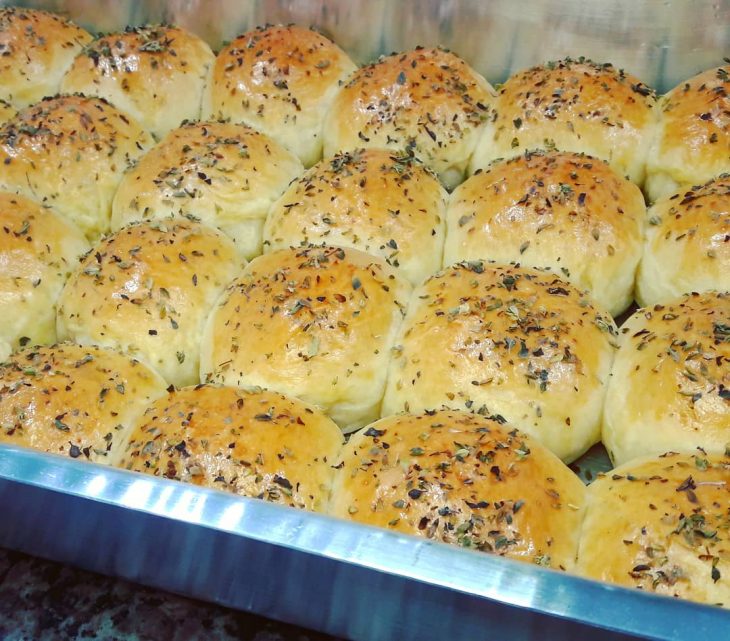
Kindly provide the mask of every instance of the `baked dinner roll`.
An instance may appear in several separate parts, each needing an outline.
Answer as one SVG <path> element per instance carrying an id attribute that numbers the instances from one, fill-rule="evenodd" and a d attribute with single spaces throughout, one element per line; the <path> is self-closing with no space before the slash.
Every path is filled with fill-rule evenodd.
<path id="1" fill-rule="evenodd" d="M 105 98 L 118 108 L 131 115 L 143 126 L 159 138 L 180 125 L 183 120 L 200 118 L 203 98 L 215 57 L 209 46 L 200 38 L 186 30 L 172 26 L 149 25 L 138 27 L 128 27 L 123 33 L 113 33 L 99 37 L 81 52 L 63 78 L 60 90 L 65 93 L 81 93 Z"/>
<path id="2" fill-rule="evenodd" d="M 551 452 L 497 417 L 489 417 L 456 411 L 438 411 L 415 415 L 398 415 L 382 419 L 352 436 L 342 455 L 343 466 L 336 475 L 330 512 L 334 515 L 403 532 L 559 569 L 571 569 L 575 563 L 585 496 L 584 484 Z"/>
<path id="3" fill-rule="evenodd" d="M 336 152 L 365 146 L 400 150 L 407 148 L 438 174 L 449 189 L 461 181 L 484 122 L 489 115 L 494 92 L 489 83 L 461 59 L 444 49 L 418 49 L 384 57 L 354 73 L 335 98 L 324 125 L 324 154 L 329 157 Z"/>
<path id="4" fill-rule="evenodd" d="M 307 168 L 322 158 L 322 127 L 324 115 L 339 85 L 356 67 L 344 51 L 325 37 L 312 30 L 292 25 L 284 26 L 268 25 L 242 34 L 221 50 L 215 62 L 210 100 L 213 117 L 245 123 L 267 134 L 299 157 Z"/>
<path id="5" fill-rule="evenodd" d="M 166 384 L 158 375 L 139 362 L 114 351 L 93 346 L 84 347 L 72 344 L 61 344 L 50 347 L 28 348 L 14 354 L 8 362 L 0 365 L 0 443 L 36 448 L 44 451 L 102 463 L 115 463 L 120 446 L 137 418 L 147 405 L 164 393 Z"/>
<path id="6" fill-rule="evenodd" d="M 297 507 L 322 511 L 327 505 L 336 459 L 344 439 L 337 425 L 323 414 L 300 401 L 269 391 L 200 385 L 170 392 L 150 406 L 138 420 L 119 464 L 125 468 Z"/>
<path id="7" fill-rule="evenodd" d="M 644 181 L 646 155 L 653 131 L 654 119 L 652 108 L 656 100 L 654 91 L 634 77 L 608 64 L 597 64 L 582 58 L 575 60 L 568 58 L 514 73 L 500 89 L 495 105 L 495 116 L 491 118 L 476 148 L 471 165 L 471 171 L 487 167 L 494 159 L 514 157 L 527 150 L 540 149 L 568 151 L 582 153 L 606 160 L 616 172 L 638 184 Z"/>
<path id="8" fill-rule="evenodd" d="M 725 174 L 701 186 L 697 186 L 669 197 L 660 198 L 649 210 L 649 224 L 646 230 L 645 248 L 637 276 L 637 299 L 640 305 L 646 306 L 675 298 L 686 292 L 702 292 L 710 290 L 730 291 L 730 175 Z"/>
<path id="9" fill-rule="evenodd" d="M 360 149 L 338 154 L 332 158 L 324 160 L 297 180 L 271 208 L 264 229 L 264 250 L 269 251 L 299 245 L 326 243 L 358 249 L 383 258 L 413 284 L 417 284 L 440 268 L 445 232 L 444 225 L 447 194 L 437 179 L 411 155 L 386 150 Z"/>
<path id="10" fill-rule="evenodd" d="M 91 34 L 60 16 L 43 11 L 8 7 L 0 9 L 0 98 L 21 109 L 58 92 L 63 75 L 73 62 L 74 58 L 92 38 Z"/>
<path id="11" fill-rule="evenodd" d="M 21 111 L 0 129 L 0 188 L 22 194 L 51 206 L 81 227 L 88 238 L 94 240 L 109 229 L 112 199 L 124 172 L 153 142 L 151 136 L 127 116 L 102 99 L 79 96 L 60 96 L 47 99 Z"/>
<path id="12" fill-rule="evenodd" d="M 19 346 L 55 343 L 56 339 L 56 302 L 69 275 L 77 266 L 80 258 L 89 248 L 83 233 L 74 225 L 59 215 L 22 196 L 0 191 L 0 320 L 0 362 Z"/>
<path id="13" fill-rule="evenodd" d="M 447 215 L 447 237 L 444 253 L 444 266 L 463 260 L 491 259 L 499 263 L 519 262 L 525 266 L 550 267 L 580 288 L 589 290 L 597 303 L 616 317 L 632 303 L 635 273 L 642 253 L 642 230 L 646 212 L 643 196 L 637 186 L 612 171 L 604 161 L 578 154 L 563 152 L 528 152 L 520 157 L 495 163 L 483 172 L 479 171 L 455 190 L 451 197 Z"/>
<path id="14" fill-rule="evenodd" d="M 587 296 L 553 274 L 512 266 L 495 266 L 480 261 L 457 264 L 435 275 L 414 291 L 406 317 L 397 336 L 381 412 L 382 417 L 402 411 L 417 412 L 442 406 L 501 415 L 516 427 L 535 437 L 566 462 L 574 460 L 600 439 L 600 417 L 613 355 L 612 341 L 617 330 L 610 316 L 600 311 Z"/>
<path id="15" fill-rule="evenodd" d="M 258 385 L 297 397 L 320 408 L 333 418 L 343 430 L 350 431 L 377 418 L 383 393 L 391 347 L 411 291 L 410 285 L 382 260 L 356 250 L 325 246 L 277 251 L 254 259 L 228 288 L 210 315 L 201 345 L 201 379 L 236 386 Z"/>
<path id="16" fill-rule="evenodd" d="M 112 204 L 112 229 L 116 230 L 133 221 L 180 216 L 185 216 L 219 228 L 233 240 L 241 253 L 247 258 L 260 254 L 263 223 L 271 203 L 281 195 L 292 180 L 305 170 L 295 156 L 265 135 L 243 125 L 204 122 L 188 123 L 169 133 L 165 139 L 146 154 L 122 179 Z"/>
<path id="17" fill-rule="evenodd" d="M 647 172 L 646 191 L 650 201 L 654 201 L 662 196 L 674 194 L 684 188 L 703 183 L 721 173 L 730 171 L 730 96 L 730 64 L 701 73 L 680 84 L 660 99 L 655 108 L 658 120 L 658 126 L 647 160 Z"/>
<path id="18" fill-rule="evenodd" d="M 84 260 L 68 281 L 60 297 L 58 309 L 58 333 L 62 339 L 68 338 L 82 344 L 97 344 L 118 348 L 145 362 L 160 372 L 167 381 L 179 386 L 198 382 L 200 337 L 206 317 L 223 289 L 238 274 L 240 262 L 232 242 L 214 229 L 184 220 L 135 224 L 103 239 Z"/>
<path id="19" fill-rule="evenodd" d="M 699 446 L 709 453 L 723 453 L 730 440 L 730 293 L 707 292 L 703 294 L 692 294 L 649 308 L 638 309 L 622 326 L 620 340 L 608 388 L 603 418 L 602 439 L 614 464 L 619 465 L 639 456 L 659 454 L 667 451 L 692 452 Z"/>
<path id="20" fill-rule="evenodd" d="M 707 456 L 699 450 L 694 456 L 669 453 L 657 458 L 643 458 L 621 466 L 588 486 L 586 515 L 583 523 L 576 570 L 585 576 L 661 594 L 730 607 L 730 548 L 727 524 L 730 501 L 730 459 L 726 456 Z"/>

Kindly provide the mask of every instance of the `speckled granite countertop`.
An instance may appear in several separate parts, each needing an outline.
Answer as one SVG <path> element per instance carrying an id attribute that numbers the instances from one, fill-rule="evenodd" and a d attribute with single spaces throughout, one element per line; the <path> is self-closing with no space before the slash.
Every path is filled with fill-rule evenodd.
<path id="1" fill-rule="evenodd" d="M 107 641 L 250 641 L 327 641 L 330 637 L 246 614 L 168 594 L 130 583 L 96 575 L 0 548 L 0 640 L 5 641 L 68 641 L 80 639 L 97 639 Z"/>

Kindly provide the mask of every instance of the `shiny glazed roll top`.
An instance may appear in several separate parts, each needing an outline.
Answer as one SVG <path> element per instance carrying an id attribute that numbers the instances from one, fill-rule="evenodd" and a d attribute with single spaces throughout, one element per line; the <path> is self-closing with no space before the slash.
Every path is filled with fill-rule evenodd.
<path id="1" fill-rule="evenodd" d="M 82 344 L 97 344 L 118 348 L 145 362 L 160 372 L 168 382 L 181 386 L 198 382 L 200 339 L 206 317 L 222 290 L 240 272 L 241 262 L 231 241 L 215 229 L 185 220 L 135 224 L 108 236 L 94 248 L 67 282 L 59 301 L 58 312 L 58 334 Z"/>
<path id="2" fill-rule="evenodd" d="M 164 393 L 166 385 L 162 378 L 141 363 L 114 351 L 93 346 L 86 347 L 72 344 L 62 344 L 50 347 L 30 348 L 15 353 L 8 362 L 0 365 L 0 442 L 102 463 L 114 463 L 129 430 L 147 405 Z"/>
<path id="3" fill-rule="evenodd" d="M 501 263 L 520 262 L 523 266 L 548 267 L 582 289 L 587 289 L 599 305 L 615 316 L 625 310 L 633 300 L 635 274 L 642 252 L 642 231 L 646 214 L 643 197 L 638 187 L 611 170 L 605 161 L 578 154 L 562 152 L 529 152 L 516 158 L 496 162 L 484 171 L 479 171 L 455 190 L 450 199 L 447 217 L 447 238 L 444 254 L 444 266 L 463 260 L 489 259 Z"/>
<path id="4" fill-rule="evenodd" d="M 14 117 L 17 113 L 17 109 L 9 103 L 4 100 L 0 99 L 0 125 L 3 125 Z"/>
<path id="5" fill-rule="evenodd" d="M 203 96 L 215 58 L 213 52 L 205 42 L 190 32 L 174 26 L 147 25 L 139 27 L 128 27 L 125 32 L 103 35 L 83 49 L 63 78 L 60 91 L 102 97 L 133 117 L 156 136 L 161 137 L 174 128 L 178 127 L 183 120 L 200 118 Z"/>
<path id="6" fill-rule="evenodd" d="M 56 302 L 70 273 L 75 270 L 82 255 L 90 248 L 80 229 L 53 211 L 19 195 L 0 191 L 0 361 L 4 360 L 11 352 L 24 345 L 53 344 L 56 340 Z"/>
<path id="7" fill-rule="evenodd" d="M 237 37 L 218 54 L 214 69 L 210 102 L 210 112 L 213 118 L 229 119 L 234 122 L 243 122 L 268 135 L 299 157 L 307 168 L 322 158 L 322 129 L 324 116 L 339 85 L 356 67 L 345 52 L 324 36 L 312 30 L 293 25 L 281 26 L 269 25 L 252 30 Z"/>
<path id="8" fill-rule="evenodd" d="M 411 290 L 410 285 L 382 260 L 355 250 L 336 247 L 318 247 L 277 251 L 254 259 L 228 288 L 210 315 L 201 345 L 201 379 L 235 386 L 257 385 L 294 396 L 322 409 L 346 431 L 362 426 L 378 417 L 393 340 L 401 322 Z"/>
<path id="9" fill-rule="evenodd" d="M 664 595 L 689 599 L 730 608 L 730 545 L 728 527 L 730 516 L 730 457 L 708 456 L 698 450 L 694 455 L 670 453 L 657 458 L 643 458 L 618 467 L 588 486 L 586 515 L 583 524 L 576 570 L 585 576 Z"/>
<path id="10" fill-rule="evenodd" d="M 398 415 L 382 419 L 353 435 L 342 452 L 342 467 L 336 475 L 330 512 L 336 516 L 558 569 L 572 569 L 575 560 L 585 499 L 585 488 L 580 480 L 551 452 L 501 419 L 456 411 L 438 411 L 415 415 Z"/>
<path id="11" fill-rule="evenodd" d="M 398 151 L 408 149 L 439 175 L 447 188 L 453 188 L 461 181 L 483 125 L 489 115 L 494 92 L 488 82 L 459 57 L 445 50 L 419 48 L 412 51 L 386 56 L 354 73 L 336 96 L 324 124 L 324 153 L 327 158 L 338 152 L 364 147 L 388 148 Z"/>
<path id="12" fill-rule="evenodd" d="M 646 191 L 651 201 L 707 181 L 724 172 L 730 172 L 730 65 L 724 65 L 701 73 L 680 84 L 660 99 L 656 106 L 658 127 L 647 161 L 647 176 Z"/>
<path id="13" fill-rule="evenodd" d="M 333 465 L 342 445 L 343 435 L 335 423 L 318 411 L 301 402 L 273 392 L 202 385 L 170 392 L 150 406 L 138 420 L 119 463 L 120 467 L 297 507 L 322 511 L 327 504 L 334 471 Z"/>
<path id="14" fill-rule="evenodd" d="M 603 422 L 603 441 L 613 462 L 618 465 L 637 457 L 669 451 L 694 452 L 698 446 L 712 454 L 723 453 L 730 442 L 730 293 L 707 292 L 703 294 L 691 294 L 650 307 L 637 310 L 622 326 L 620 340 L 607 393 Z"/>
<path id="15" fill-rule="evenodd" d="M 109 229 L 112 199 L 124 172 L 152 145 L 153 139 L 136 122 L 104 100 L 79 96 L 60 96 L 46 99 L 21 111 L 0 129 L 0 188 L 32 198 L 52 207 L 78 225 L 90 240 L 95 240 Z"/>
<path id="16" fill-rule="evenodd" d="M 709 290 L 730 291 L 730 175 L 725 174 L 707 183 L 656 201 L 649 211 L 644 253 L 637 276 L 637 301 L 644 306 L 668 301 L 688 292 L 704 292 Z"/>
<path id="17" fill-rule="evenodd" d="M 574 460 L 600 439 L 600 418 L 613 355 L 616 329 L 611 317 L 598 309 L 588 296 L 550 272 L 473 262 L 457 264 L 435 275 L 414 291 L 407 314 L 396 340 L 381 412 L 382 417 L 402 411 L 418 412 L 443 407 L 503 416 L 509 423 L 537 439 L 566 462 Z"/>
<path id="18" fill-rule="evenodd" d="M 653 133 L 655 93 L 638 79 L 608 64 L 597 64 L 582 58 L 575 60 L 567 58 L 519 72 L 510 77 L 500 89 L 495 105 L 495 117 L 491 119 L 478 144 L 471 165 L 471 171 L 486 167 L 497 158 L 509 158 L 534 149 L 557 150 L 582 153 L 606 160 L 617 173 L 640 185 L 644 182 L 646 157 Z"/>
<path id="19" fill-rule="evenodd" d="M 293 246 L 323 243 L 355 248 L 383 258 L 413 284 L 417 284 L 440 268 L 444 237 L 444 226 L 447 194 L 436 177 L 421 165 L 412 155 L 379 149 L 359 149 L 352 152 L 344 152 L 321 162 L 292 184 L 270 210 L 264 230 L 265 252 Z"/>
<path id="20" fill-rule="evenodd" d="M 60 16 L 43 11 L 8 7 L 0 9 L 0 98 L 19 108 L 24 108 L 46 97 L 57 93 L 64 73 L 72 64 L 75 56 L 92 40 L 91 34 Z"/>
<path id="21" fill-rule="evenodd" d="M 242 255 L 248 259 L 261 253 L 261 237 L 264 220 L 271 204 L 304 169 L 296 157 L 267 136 L 244 125 L 210 122 L 190 122 L 171 132 L 141 159 L 122 179 L 112 205 L 112 229 L 116 231 L 125 225 L 138 220 L 158 220 L 174 216 L 184 216 L 218 228 L 232 239 Z"/>

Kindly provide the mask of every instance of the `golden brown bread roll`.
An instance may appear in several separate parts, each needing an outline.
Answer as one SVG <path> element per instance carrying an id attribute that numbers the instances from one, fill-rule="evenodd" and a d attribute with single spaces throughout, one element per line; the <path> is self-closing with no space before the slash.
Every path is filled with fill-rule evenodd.
<path id="1" fill-rule="evenodd" d="M 411 289 L 410 285 L 382 260 L 356 250 L 333 247 L 279 250 L 254 259 L 228 288 L 210 315 L 201 344 L 201 379 L 237 386 L 259 385 L 297 397 L 322 409 L 345 430 L 352 430 L 377 418 L 384 387 L 387 367 L 395 334 L 402 319 Z"/>
<path id="2" fill-rule="evenodd" d="M 137 120 L 140 124 L 159 138 L 180 125 L 183 120 L 200 118 L 203 98 L 215 57 L 209 46 L 197 36 L 181 28 L 172 26 L 149 25 L 138 27 L 128 27 L 123 33 L 112 33 L 100 37 L 83 49 L 65 75 L 60 86 L 63 93 L 81 93 L 104 98 Z"/>
<path id="3" fill-rule="evenodd" d="M 56 213 L 22 196 L 0 191 L 0 362 L 19 346 L 55 343 L 56 339 L 56 302 L 70 273 L 75 270 L 81 256 L 90 248 L 80 229 Z"/>
<path id="4" fill-rule="evenodd" d="M 730 171 L 730 96 L 730 65 L 724 65 L 701 73 L 680 84 L 660 99 L 655 108 L 658 120 L 656 133 L 647 158 L 647 172 L 646 191 L 650 201 L 679 192 L 683 188 L 703 183 L 724 172 Z"/>
<path id="5" fill-rule="evenodd" d="M 318 164 L 295 182 L 271 208 L 264 229 L 264 250 L 269 251 L 299 245 L 324 243 L 358 249 L 385 259 L 413 284 L 417 284 L 440 268 L 445 231 L 444 226 L 447 194 L 437 179 L 411 155 L 380 149 L 358 150 L 339 154 Z"/>
<path id="6" fill-rule="evenodd" d="M 730 291 L 730 175 L 724 174 L 716 179 L 671 196 L 661 198 L 649 209 L 644 252 L 637 275 L 637 300 L 643 307 L 676 298 L 685 293 L 713 290 Z"/>
<path id="7" fill-rule="evenodd" d="M 438 411 L 415 415 L 398 415 L 382 419 L 353 435 L 341 454 L 343 466 L 338 472 L 332 494 L 331 514 L 365 523 L 555 568 L 571 569 L 575 561 L 585 498 L 585 486 L 552 452 L 497 418 L 455 411 Z"/>
<path id="8" fill-rule="evenodd" d="M 112 199 L 124 172 L 153 142 L 151 136 L 127 116 L 102 99 L 77 96 L 60 96 L 46 99 L 21 111 L 0 129 L 0 188 L 27 196 L 54 208 L 79 226 L 91 241 L 108 231 Z"/>
<path id="9" fill-rule="evenodd" d="M 639 184 L 644 182 L 646 153 L 653 133 L 655 93 L 638 79 L 608 64 L 597 64 L 582 58 L 575 60 L 567 58 L 519 72 L 510 77 L 500 89 L 495 105 L 496 116 L 490 120 L 476 148 L 471 164 L 471 171 L 486 167 L 495 159 L 517 156 L 527 150 L 542 149 L 582 153 L 606 160 L 616 172 Z"/>
<path id="10" fill-rule="evenodd" d="M 594 305 L 589 297 L 553 274 L 514 266 L 497 266 L 480 262 L 459 263 L 436 274 L 413 292 L 407 315 L 396 338 L 381 414 L 385 416 L 402 411 L 418 412 L 442 406 L 501 415 L 511 424 L 537 439 L 564 460 L 570 463 L 600 439 L 600 417 L 613 356 L 612 341 L 616 331 L 612 318 Z"/>
<path id="11" fill-rule="evenodd" d="M 143 361 L 161 373 L 168 382 L 181 386 L 198 382 L 200 338 L 206 317 L 221 292 L 240 270 L 241 264 L 232 242 L 213 228 L 179 219 L 163 222 L 150 222 L 133 225 L 103 239 L 82 262 L 65 286 L 58 303 L 58 337 L 71 339 L 82 344 L 97 344 L 117 348 Z"/>
<path id="12" fill-rule="evenodd" d="M 585 576 L 661 594 L 730 607 L 730 543 L 728 539 L 728 523 L 730 500 L 730 457 L 707 456 L 699 450 L 695 455 L 667 454 L 657 458 L 643 458 L 621 466 L 597 480 L 588 488 L 586 516 L 583 524 L 576 570 Z"/>
<path id="13" fill-rule="evenodd" d="M 0 9 L 0 97 L 18 108 L 24 108 L 46 97 L 57 93 L 64 73 L 71 65 L 75 57 L 92 38 L 91 34 L 60 16 L 43 11 L 8 7 Z"/>
<path id="14" fill-rule="evenodd" d="M 293 25 L 281 26 L 269 26 L 257 28 L 239 36 L 219 53 L 214 68 L 210 101 L 210 112 L 214 118 L 229 118 L 235 122 L 243 122 L 268 135 L 298 156 L 307 168 L 322 158 L 322 126 L 324 114 L 328 108 L 339 85 L 356 67 L 344 51 L 325 37 L 315 31 Z"/>
<path id="15" fill-rule="evenodd" d="M 444 266 L 463 260 L 489 259 L 499 263 L 520 262 L 524 266 L 549 267 L 580 288 L 589 290 L 596 302 L 616 317 L 633 301 L 634 277 L 642 252 L 642 230 L 646 212 L 643 197 L 638 187 L 612 171 L 606 162 L 587 156 L 564 152 L 528 152 L 522 156 L 493 164 L 485 171 L 479 171 L 456 189 L 450 199 L 447 216 L 447 237 L 444 252 Z"/>
<path id="16" fill-rule="evenodd" d="M 170 392 L 150 406 L 137 421 L 119 463 L 121 467 L 301 508 L 322 511 L 327 504 L 334 471 L 333 465 L 342 445 L 342 434 L 336 424 L 318 411 L 299 401 L 274 392 L 201 385 Z"/>
<path id="17" fill-rule="evenodd" d="M 692 294 L 651 307 L 637 310 L 621 327 L 620 347 L 616 355 L 608 388 L 603 418 L 602 439 L 613 462 L 618 465 L 637 457 L 662 453 L 667 451 L 692 452 L 699 446 L 711 454 L 723 452 L 730 441 L 730 293 L 707 292 L 703 294 Z"/>
<path id="18" fill-rule="evenodd" d="M 263 223 L 271 203 L 282 194 L 292 180 L 304 171 L 297 157 L 266 136 L 244 125 L 203 122 L 187 123 L 172 132 L 149 152 L 123 177 L 112 203 L 112 229 L 117 230 L 133 221 L 185 216 L 219 228 L 233 240 L 243 256 L 249 259 L 261 253 L 261 239 Z"/>
<path id="19" fill-rule="evenodd" d="M 459 57 L 445 50 L 419 48 L 413 51 L 387 56 L 356 71 L 336 96 L 324 124 L 324 154 L 326 158 L 338 152 L 363 147 L 389 148 L 398 151 L 408 149 L 438 174 L 447 187 L 452 188 L 461 181 L 483 125 L 490 112 L 489 107 L 493 99 L 494 91 L 488 82 Z"/>
<path id="20" fill-rule="evenodd" d="M 165 383 L 162 378 L 139 362 L 114 351 L 93 346 L 84 347 L 72 344 L 62 344 L 50 347 L 30 348 L 15 353 L 8 363 L 0 365 L 0 442 L 103 463 L 114 463 L 129 430 L 148 404 L 165 392 Z"/>

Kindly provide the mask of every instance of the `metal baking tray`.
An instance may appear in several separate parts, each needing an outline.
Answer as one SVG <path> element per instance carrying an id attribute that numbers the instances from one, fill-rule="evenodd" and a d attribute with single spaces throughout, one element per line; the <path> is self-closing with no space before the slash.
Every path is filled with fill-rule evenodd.
<path id="1" fill-rule="evenodd" d="M 590 581 L 535 566 L 180 483 L 12 447 L 0 446 L 0 545 L 347 638 L 370 640 L 390 639 L 581 640 L 729 638 L 730 618 L 728 611 Z M 0 5 L 19 4 L 61 12 L 88 28 L 109 31 L 147 22 L 175 22 L 203 36 L 213 47 L 260 23 L 291 22 L 316 26 L 363 63 L 382 53 L 422 45 L 444 45 L 464 57 L 492 82 L 499 82 L 518 69 L 553 58 L 584 55 L 623 67 L 662 92 L 699 71 L 719 64 L 730 49 L 730 0 L 536 0 L 520 3 L 509 0 L 44 0 L 17 3 L 0 1 Z M 608 464 L 599 447 L 573 467 L 586 480 Z"/>
<path id="2" fill-rule="evenodd" d="M 727 639 L 730 628 L 730 611 L 621 588 L 506 559 L 195 486 L 22 449 L 0 446 L 0 545 L 14 549 L 314 629 L 344 638 L 370 640 L 478 639 L 493 641 L 538 639 L 546 641 L 651 639 Z"/>

